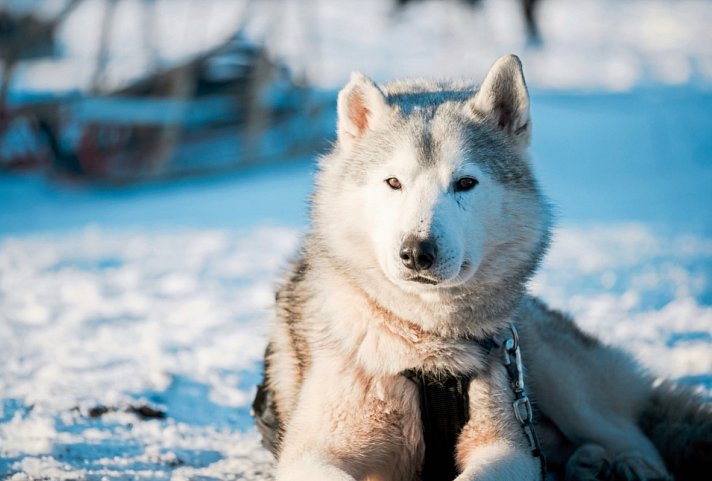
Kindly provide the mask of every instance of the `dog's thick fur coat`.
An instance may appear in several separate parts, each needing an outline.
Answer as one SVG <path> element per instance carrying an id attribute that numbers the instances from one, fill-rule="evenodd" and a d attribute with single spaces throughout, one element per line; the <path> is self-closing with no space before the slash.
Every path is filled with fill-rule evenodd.
<path id="1" fill-rule="evenodd" d="M 313 223 L 299 257 L 277 295 L 277 319 L 270 335 L 266 366 L 266 386 L 279 423 L 277 480 L 376 480 L 411 481 L 419 479 L 424 450 L 419 402 L 415 385 L 401 373 L 406 370 L 473 375 L 469 389 L 470 419 L 461 432 L 454 456 L 460 473 L 457 480 L 540 480 L 540 470 L 512 410 L 513 396 L 503 364 L 471 340 L 497 337 L 512 321 L 519 328 L 530 397 L 535 402 L 537 427 L 552 473 L 569 480 L 637 480 L 706 479 L 712 466 L 712 409 L 693 393 L 665 383 L 658 385 L 625 352 L 605 345 L 579 330 L 570 319 L 526 294 L 525 286 L 548 246 L 550 224 L 548 207 L 525 156 L 531 133 L 528 95 L 519 59 L 511 55 L 498 59 L 479 89 L 471 85 L 413 80 L 381 86 L 356 73 L 338 98 L 338 140 L 332 152 L 321 159 L 313 201 Z"/>

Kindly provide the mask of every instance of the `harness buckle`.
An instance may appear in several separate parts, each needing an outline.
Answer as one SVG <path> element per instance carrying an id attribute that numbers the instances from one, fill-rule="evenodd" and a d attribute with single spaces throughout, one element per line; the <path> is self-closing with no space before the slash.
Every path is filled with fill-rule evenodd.
<path id="1" fill-rule="evenodd" d="M 518 332 L 514 325 L 511 322 L 509 326 L 512 334 L 511 342 L 512 340 L 513 345 L 509 349 L 512 351 L 519 349 L 519 339 Z"/>
<path id="2" fill-rule="evenodd" d="M 519 338 L 518 333 L 514 325 L 510 324 L 511 337 L 508 337 L 504 342 L 504 347 L 503 351 L 504 361 L 505 366 L 509 366 L 513 363 L 511 357 L 516 356 L 519 350 Z"/>
<path id="3" fill-rule="evenodd" d="M 525 396 L 515 400 L 513 404 L 515 415 L 519 423 L 523 426 L 525 426 L 531 423 L 533 419 L 533 413 L 529 397 Z"/>

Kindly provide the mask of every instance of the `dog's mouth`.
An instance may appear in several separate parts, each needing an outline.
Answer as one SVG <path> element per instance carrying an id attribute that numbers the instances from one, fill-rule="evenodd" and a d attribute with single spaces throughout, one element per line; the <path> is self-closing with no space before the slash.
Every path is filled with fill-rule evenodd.
<path id="1" fill-rule="evenodd" d="M 436 285 L 440 282 L 436 280 L 431 278 L 426 277 L 422 275 L 417 275 L 407 279 L 407 281 L 417 282 L 419 283 L 432 285 Z"/>
<path id="2" fill-rule="evenodd" d="M 464 260 L 458 273 L 453 279 L 439 279 L 425 275 L 422 273 L 416 273 L 412 276 L 405 279 L 406 281 L 435 286 L 450 287 L 461 284 L 461 283 L 466 281 L 470 277 L 469 272 L 472 267 L 472 263 L 468 260 Z"/>

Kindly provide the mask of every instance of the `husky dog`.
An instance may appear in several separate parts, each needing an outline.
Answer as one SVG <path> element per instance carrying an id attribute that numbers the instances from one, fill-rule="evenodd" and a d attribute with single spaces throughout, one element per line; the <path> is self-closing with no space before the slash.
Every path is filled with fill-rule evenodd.
<path id="1" fill-rule="evenodd" d="M 413 80 L 379 86 L 357 72 L 338 96 L 338 135 L 333 151 L 321 159 L 312 206 L 313 222 L 297 260 L 277 294 L 277 318 L 269 339 L 264 383 L 255 405 L 258 424 L 278 460 L 277 481 L 421 480 L 425 446 L 418 386 L 404 372 L 428 373 L 435 376 L 467 376 L 468 421 L 458 432 L 452 455 L 458 480 L 521 481 L 542 479 L 541 467 L 511 406 L 516 398 L 505 365 L 486 347 L 488 339 L 498 339 L 512 322 L 519 329 L 528 391 L 535 406 L 535 424 L 554 479 L 579 480 L 609 479 L 629 480 L 708 479 L 712 462 L 712 408 L 694 393 L 666 383 L 658 384 L 623 351 L 609 347 L 579 330 L 572 320 L 527 294 L 525 286 L 549 246 L 550 211 L 525 156 L 532 130 L 528 95 L 519 59 L 512 55 L 498 59 L 478 89 L 471 85 Z"/>

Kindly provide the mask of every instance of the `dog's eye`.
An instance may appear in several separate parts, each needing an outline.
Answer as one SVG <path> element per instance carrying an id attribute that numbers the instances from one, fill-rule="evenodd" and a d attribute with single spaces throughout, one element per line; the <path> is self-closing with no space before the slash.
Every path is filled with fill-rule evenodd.
<path id="1" fill-rule="evenodd" d="M 455 192 L 461 192 L 470 190 L 475 187 L 479 183 L 476 179 L 469 177 L 463 177 L 455 182 L 454 187 Z"/>
<path id="2" fill-rule="evenodd" d="M 386 179 L 386 182 L 391 189 L 395 190 L 399 190 L 403 187 L 402 186 L 400 182 L 397 178 L 393 177 Z"/>

